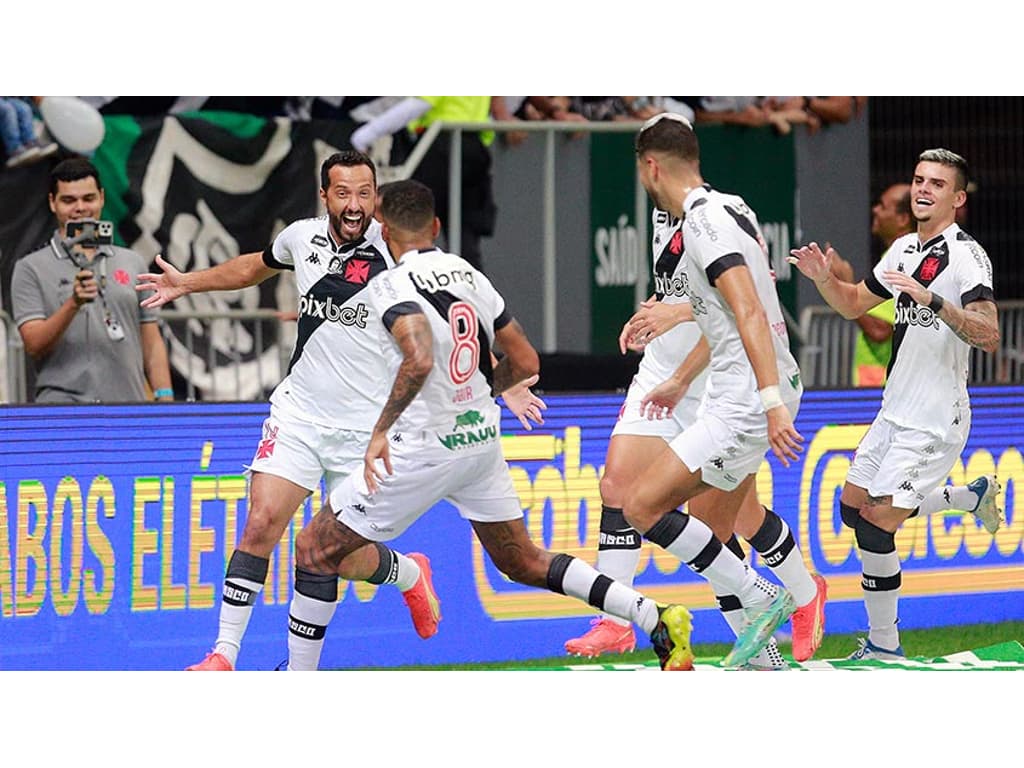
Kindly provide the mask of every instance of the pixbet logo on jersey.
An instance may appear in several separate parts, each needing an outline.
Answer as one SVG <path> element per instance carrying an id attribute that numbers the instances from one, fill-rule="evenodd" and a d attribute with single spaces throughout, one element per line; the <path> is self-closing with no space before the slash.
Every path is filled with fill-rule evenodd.
<path id="1" fill-rule="evenodd" d="M 664 296 L 675 296 L 684 297 L 688 295 L 689 291 L 688 279 L 685 274 L 671 275 L 662 273 L 654 275 L 655 292 Z"/>
<path id="2" fill-rule="evenodd" d="M 930 308 L 922 306 L 916 304 L 897 306 L 894 320 L 896 325 L 915 325 L 923 327 L 934 326 L 937 330 L 939 327 L 939 322 L 937 316 Z"/>
<path id="3" fill-rule="evenodd" d="M 361 302 L 353 307 L 335 304 L 332 297 L 322 300 L 309 296 L 300 297 L 298 308 L 299 314 L 321 319 L 331 322 L 337 322 L 347 326 L 355 326 L 359 328 L 366 328 L 366 320 L 368 313 L 366 305 Z"/>

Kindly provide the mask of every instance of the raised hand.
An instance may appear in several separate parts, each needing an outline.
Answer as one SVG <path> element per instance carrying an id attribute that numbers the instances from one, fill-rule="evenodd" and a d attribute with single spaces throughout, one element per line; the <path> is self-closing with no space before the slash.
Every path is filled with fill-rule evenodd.
<path id="1" fill-rule="evenodd" d="M 912 277 L 906 273 L 895 271 L 885 271 L 882 278 L 894 289 L 907 294 L 919 305 L 925 306 L 931 302 L 932 298 L 931 292 Z"/>
<path id="2" fill-rule="evenodd" d="M 532 431 L 530 420 L 539 425 L 543 425 L 544 421 L 541 412 L 547 408 L 546 403 L 534 394 L 530 389 L 539 379 L 539 375 L 534 375 L 515 384 L 500 394 L 507 408 L 517 417 L 526 431 Z"/>
<path id="3" fill-rule="evenodd" d="M 824 253 L 816 242 L 812 242 L 807 245 L 790 251 L 790 256 L 786 258 L 787 262 L 797 267 L 800 272 L 816 283 L 826 280 L 831 276 L 831 263 L 836 251 L 828 245 Z"/>
<path id="4" fill-rule="evenodd" d="M 135 287 L 137 292 L 153 291 L 152 295 L 142 300 L 139 305 L 146 308 L 156 308 L 172 301 L 189 292 L 185 285 L 185 278 L 184 274 L 158 254 L 155 259 L 156 265 L 162 269 L 162 273 L 139 273 Z"/>
<path id="5" fill-rule="evenodd" d="M 650 420 L 669 418 L 672 414 L 676 406 L 686 393 L 688 385 L 681 383 L 674 378 L 669 378 L 650 391 L 642 400 L 640 406 L 641 415 Z"/>

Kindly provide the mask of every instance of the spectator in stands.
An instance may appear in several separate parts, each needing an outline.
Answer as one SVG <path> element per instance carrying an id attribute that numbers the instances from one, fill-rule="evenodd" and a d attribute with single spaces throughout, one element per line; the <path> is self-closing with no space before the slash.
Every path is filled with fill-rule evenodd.
<path id="1" fill-rule="evenodd" d="M 86 158 L 74 157 L 58 163 L 50 173 L 49 205 L 57 220 L 57 229 L 46 246 L 21 258 L 15 265 L 12 282 L 12 313 L 27 353 L 36 362 L 36 403 L 133 402 L 147 400 L 147 382 L 157 400 L 173 400 L 167 351 L 153 312 L 140 308 L 135 289 L 136 277 L 149 266 L 139 253 L 105 242 L 97 224 L 104 206 L 104 194 L 97 169 Z M 68 227 L 71 222 L 91 221 L 77 237 Z"/>
<path id="2" fill-rule="evenodd" d="M 378 137 L 394 134 L 395 142 L 392 152 L 392 163 L 401 163 L 427 128 L 435 122 L 489 122 L 492 118 L 492 102 L 504 98 L 487 96 L 409 96 L 362 125 L 351 136 L 352 147 L 365 153 Z M 462 133 L 462 168 L 460 248 L 461 256 L 482 272 L 481 238 L 493 236 L 498 211 L 493 194 L 490 147 L 496 135 L 490 131 Z M 437 213 L 442 223 L 446 241 L 450 241 L 449 223 L 449 160 L 451 143 L 448 136 L 442 136 L 434 141 L 411 176 L 429 187 L 434 191 Z M 503 102 L 497 107 L 500 115 L 506 115 Z"/>
<path id="3" fill-rule="evenodd" d="M 645 120 L 667 110 L 659 103 L 662 97 L 644 96 L 573 96 L 571 100 L 571 110 L 592 121 L 604 121 L 608 120 L 627 121 Z"/>
<path id="4" fill-rule="evenodd" d="M 22 97 L 0 97 L 0 139 L 3 143 L 7 159 L 4 167 L 12 168 L 42 159 L 55 153 L 59 149 L 55 142 L 43 141 L 36 131 L 33 108 L 29 101 Z"/>
<path id="5" fill-rule="evenodd" d="M 836 123 L 848 123 L 863 112 L 867 97 L 853 96 L 813 96 L 809 97 L 801 97 L 804 101 L 803 107 L 808 113 L 813 114 L 824 125 Z"/>
<path id="6" fill-rule="evenodd" d="M 831 123 L 847 122 L 860 113 L 863 107 L 862 97 L 746 96 L 700 96 L 696 97 L 673 97 L 691 106 L 699 123 L 727 124 L 754 127 L 770 125 L 781 135 L 790 133 L 794 125 L 805 125 L 812 134 L 824 125 Z"/>
<path id="7" fill-rule="evenodd" d="M 563 96 L 506 96 L 502 98 L 509 117 L 500 117 L 500 110 L 492 110 L 496 119 L 508 119 L 530 121 L 542 121 L 546 120 L 568 122 L 588 122 L 584 116 L 572 111 L 571 97 Z M 510 146 L 516 146 L 529 135 L 525 132 L 506 132 L 502 134 L 503 141 Z M 566 134 L 571 140 L 583 137 L 582 131 Z"/>
<path id="8" fill-rule="evenodd" d="M 889 298 L 856 319 L 859 329 L 855 344 L 852 385 L 856 387 L 879 387 L 884 385 L 891 352 L 894 318 L 894 301 Z M 911 213 L 910 185 L 905 183 L 889 185 L 872 208 L 871 234 L 882 244 L 882 257 L 897 238 L 914 230 L 914 220 Z M 833 274 L 846 282 L 854 282 L 853 266 L 836 252 L 832 265 Z"/>

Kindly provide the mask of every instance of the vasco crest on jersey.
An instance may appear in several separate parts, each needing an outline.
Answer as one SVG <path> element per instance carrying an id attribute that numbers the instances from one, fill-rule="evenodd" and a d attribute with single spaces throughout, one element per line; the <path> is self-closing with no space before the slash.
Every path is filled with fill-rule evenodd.
<path id="1" fill-rule="evenodd" d="M 370 275 L 370 262 L 364 259 L 359 259 L 352 257 L 346 261 L 344 265 L 343 278 L 346 282 L 364 285 L 368 282 Z"/>

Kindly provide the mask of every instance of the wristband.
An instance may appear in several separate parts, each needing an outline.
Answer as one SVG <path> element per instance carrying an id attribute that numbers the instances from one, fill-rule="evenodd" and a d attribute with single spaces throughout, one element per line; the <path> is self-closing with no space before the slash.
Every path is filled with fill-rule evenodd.
<path id="1" fill-rule="evenodd" d="M 766 412 L 780 406 L 784 405 L 780 392 L 779 386 L 775 385 L 759 389 L 759 394 L 763 407 Z"/>
<path id="2" fill-rule="evenodd" d="M 173 397 L 174 393 L 172 388 L 161 388 L 154 391 L 154 398 L 167 397 Z"/>
<path id="3" fill-rule="evenodd" d="M 928 306 L 934 313 L 938 314 L 944 305 L 944 299 L 939 295 L 933 292 L 932 293 L 932 298 Z"/>

